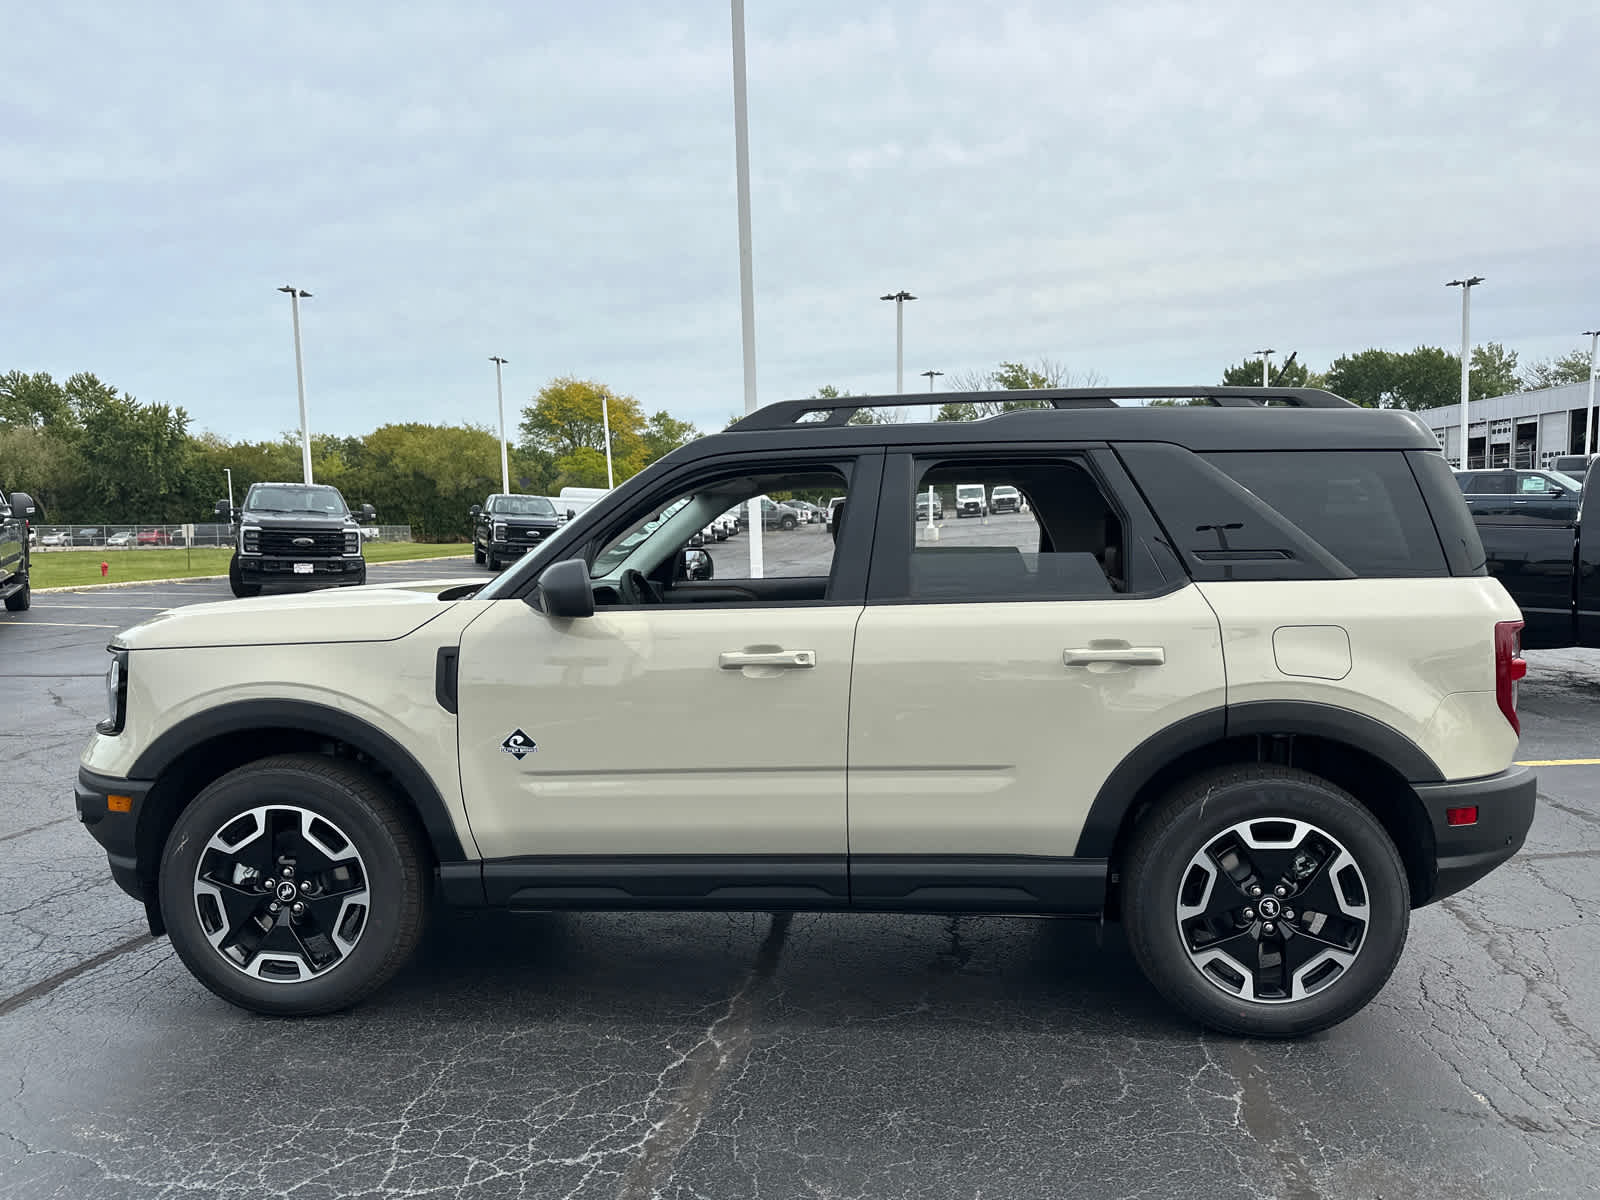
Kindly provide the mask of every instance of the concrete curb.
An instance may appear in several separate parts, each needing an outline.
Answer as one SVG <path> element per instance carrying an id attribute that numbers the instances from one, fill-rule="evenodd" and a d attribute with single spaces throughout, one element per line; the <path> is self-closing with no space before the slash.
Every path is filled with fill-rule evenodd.
<path id="1" fill-rule="evenodd" d="M 197 582 L 227 578 L 226 574 L 208 575 L 73 585 L 31 589 L 33 594 L 41 595 L 45 594 L 138 587 Z M 468 558 L 467 554 L 396 560 L 368 564 L 375 568 Z"/>

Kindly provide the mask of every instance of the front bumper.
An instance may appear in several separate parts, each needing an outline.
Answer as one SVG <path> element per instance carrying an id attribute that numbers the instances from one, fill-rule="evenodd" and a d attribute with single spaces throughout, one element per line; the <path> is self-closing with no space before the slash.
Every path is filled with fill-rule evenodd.
<path id="1" fill-rule="evenodd" d="M 80 766 L 75 789 L 75 801 L 80 820 L 106 852 L 113 880 L 127 893 L 145 904 L 153 932 L 160 932 L 153 864 L 147 864 L 148 879 L 141 872 L 137 836 L 139 820 L 154 782 L 122 779 L 98 774 Z M 115 811 L 109 800 L 114 796 L 126 798 L 126 811 Z"/>
<path id="2" fill-rule="evenodd" d="M 251 583 L 295 582 L 356 583 L 364 576 L 366 564 L 363 556 L 313 559 L 240 554 L 236 556 L 241 579 Z M 294 564 L 311 562 L 312 570 L 309 574 L 295 572 Z"/>
<path id="3" fill-rule="evenodd" d="M 1435 837 L 1436 881 L 1431 900 L 1442 899 L 1469 886 L 1512 857 L 1523 846 L 1534 815 L 1536 800 L 1536 775 L 1525 767 L 1514 767 L 1496 775 L 1460 782 L 1412 785 L 1426 812 Z M 1477 820 L 1473 825 L 1453 826 L 1447 822 L 1447 809 L 1477 807 Z"/>

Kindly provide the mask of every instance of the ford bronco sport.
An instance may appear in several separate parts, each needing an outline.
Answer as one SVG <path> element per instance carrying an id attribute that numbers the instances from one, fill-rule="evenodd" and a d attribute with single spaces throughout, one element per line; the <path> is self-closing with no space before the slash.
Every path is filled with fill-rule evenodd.
<path id="1" fill-rule="evenodd" d="M 1337 1024 L 1375 997 L 1402 954 L 1410 910 L 1464 889 L 1519 850 L 1533 816 L 1534 776 L 1515 765 L 1520 614 L 1485 570 L 1478 537 L 1434 438 L 1410 413 L 1360 409 L 1319 390 L 1217 388 L 1039 391 L 1048 406 L 967 423 L 849 424 L 857 408 L 927 403 L 922 396 L 775 403 L 643 470 L 487 584 L 399 585 L 184 608 L 123 632 L 112 641 L 106 716 L 83 753 L 75 802 L 121 883 L 207 988 L 262 1013 L 316 1014 L 352 1005 L 383 984 L 412 954 L 430 902 L 529 910 L 617 908 L 1014 913 L 1120 918 L 1135 957 L 1156 988 L 1189 1017 L 1233 1033 L 1287 1037 Z M 759 578 L 724 560 L 713 579 L 688 578 L 683 548 L 713 515 L 766 492 L 842 495 L 827 539 L 770 546 Z M 1016 487 L 1024 517 L 927 540 L 904 517 L 919 493 L 966 484 Z M 952 739 L 937 714 L 954 692 L 971 698 L 965 735 Z M 1156 396 L 1209 401 L 1177 407 L 1120 405 Z"/>

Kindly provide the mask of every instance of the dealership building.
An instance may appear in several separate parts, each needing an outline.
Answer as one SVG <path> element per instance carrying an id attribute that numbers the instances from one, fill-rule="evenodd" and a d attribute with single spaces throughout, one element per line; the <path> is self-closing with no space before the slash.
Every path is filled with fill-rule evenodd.
<path id="1" fill-rule="evenodd" d="M 1584 382 L 1472 401 L 1469 405 L 1468 466 L 1472 468 L 1517 467 L 1547 467 L 1556 456 L 1584 453 L 1584 424 L 1590 396 L 1590 382 Z M 1433 430 L 1449 461 L 1458 461 L 1460 449 L 1461 405 L 1457 404 L 1420 411 L 1418 415 Z M 1591 429 L 1591 451 L 1600 452 L 1600 440 Z"/>

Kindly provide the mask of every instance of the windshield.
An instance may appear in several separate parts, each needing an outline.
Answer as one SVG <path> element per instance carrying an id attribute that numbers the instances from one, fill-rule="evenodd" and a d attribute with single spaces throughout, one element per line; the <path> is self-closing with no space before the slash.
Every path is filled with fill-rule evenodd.
<path id="1" fill-rule="evenodd" d="M 628 529 L 602 553 L 597 557 L 591 569 L 591 578 L 602 578 L 628 558 L 634 550 L 650 538 L 667 519 L 688 504 L 695 497 L 683 496 L 658 513 L 651 513 Z"/>
<path id="2" fill-rule="evenodd" d="M 554 517 L 556 513 L 555 507 L 548 498 L 532 496 L 502 496 L 494 497 L 490 505 L 490 511 L 499 515 L 532 516 Z"/>
<path id="3" fill-rule="evenodd" d="M 959 485 L 957 489 L 957 498 L 974 497 L 982 497 L 984 489 L 982 485 Z"/>
<path id="4" fill-rule="evenodd" d="M 325 485 L 256 484 L 251 487 L 243 506 L 246 513 L 311 513 L 329 515 L 347 515 L 349 510 L 340 492 L 335 488 Z"/>

